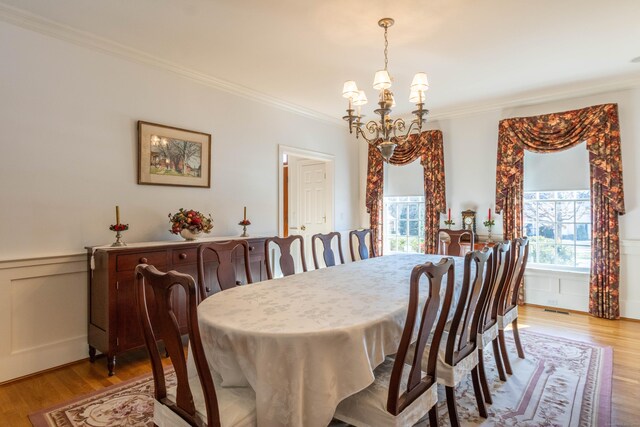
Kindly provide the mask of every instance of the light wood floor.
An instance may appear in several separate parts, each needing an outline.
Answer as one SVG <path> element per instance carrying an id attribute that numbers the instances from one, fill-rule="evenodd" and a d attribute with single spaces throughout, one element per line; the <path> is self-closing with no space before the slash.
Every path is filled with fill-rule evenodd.
<path id="1" fill-rule="evenodd" d="M 626 320 L 612 321 L 597 319 L 587 315 L 574 313 L 568 314 L 549 313 L 540 308 L 528 306 L 520 309 L 519 323 L 521 328 L 526 328 L 548 334 L 606 345 L 614 348 L 614 370 L 612 406 L 613 426 L 640 426 L 640 323 Z M 0 424 L 10 426 L 30 426 L 27 415 L 38 410 L 140 375 L 150 371 L 145 351 L 137 351 L 119 357 L 115 375 L 111 378 L 106 375 L 106 360 L 102 358 L 92 364 L 85 360 L 24 379 L 0 385 Z"/>

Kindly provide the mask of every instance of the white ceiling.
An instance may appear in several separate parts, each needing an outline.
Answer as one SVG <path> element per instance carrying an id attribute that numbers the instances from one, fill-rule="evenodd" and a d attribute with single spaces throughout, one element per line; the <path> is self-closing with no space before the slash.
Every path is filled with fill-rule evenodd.
<path id="1" fill-rule="evenodd" d="M 226 0 L 0 0 L 5 4 L 57 23 L 124 45 L 165 61 L 219 80 L 228 81 L 278 100 L 336 118 L 343 116 L 346 103 L 341 96 L 342 82 L 353 78 L 366 91 L 370 100 L 376 99 L 371 84 L 374 72 L 383 66 L 383 31 L 376 24 L 380 17 L 392 16 L 397 23 L 389 30 L 389 69 L 393 77 L 399 113 L 409 113 L 408 87 L 415 71 L 427 71 L 431 85 L 426 106 L 435 114 L 473 106 L 529 99 L 542 94 L 579 88 L 596 91 L 614 82 L 640 83 L 640 63 L 631 63 L 631 59 L 640 55 L 640 0 L 484 0 L 417 0 L 395 1 L 335 0 L 310 1 L 294 0 Z"/>

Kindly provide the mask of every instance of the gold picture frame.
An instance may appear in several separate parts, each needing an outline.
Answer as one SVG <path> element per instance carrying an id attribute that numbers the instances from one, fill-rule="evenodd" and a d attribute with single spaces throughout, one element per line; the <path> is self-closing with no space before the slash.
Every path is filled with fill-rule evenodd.
<path id="1" fill-rule="evenodd" d="M 138 121 L 138 184 L 147 185 L 161 185 L 210 188 L 211 166 L 211 135 L 206 133 L 194 131 L 142 121 Z"/>

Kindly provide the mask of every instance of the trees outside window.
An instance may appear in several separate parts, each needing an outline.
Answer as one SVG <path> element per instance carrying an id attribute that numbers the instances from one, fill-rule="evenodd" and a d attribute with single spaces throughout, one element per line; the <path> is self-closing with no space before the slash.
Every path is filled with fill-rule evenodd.
<path id="1" fill-rule="evenodd" d="M 577 190 L 575 191 L 541 191 L 524 193 L 524 235 L 529 237 L 530 243 L 530 262 L 537 264 L 585 269 L 590 268 L 591 252 L 591 223 L 590 190 Z"/>

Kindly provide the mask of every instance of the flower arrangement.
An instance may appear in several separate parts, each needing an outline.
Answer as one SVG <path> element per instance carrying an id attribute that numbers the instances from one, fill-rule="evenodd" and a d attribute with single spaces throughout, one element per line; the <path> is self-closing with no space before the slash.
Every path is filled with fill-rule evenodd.
<path id="1" fill-rule="evenodd" d="M 241 220 L 238 224 L 238 225 L 244 226 L 248 226 L 252 224 L 251 223 L 250 220 L 246 219 Z"/>
<path id="2" fill-rule="evenodd" d="M 109 229 L 112 231 L 120 232 L 121 231 L 125 231 L 129 229 L 129 225 L 127 224 L 123 224 L 117 223 L 119 224 L 114 224 L 110 225 Z"/>
<path id="3" fill-rule="evenodd" d="M 170 218 L 171 228 L 169 231 L 174 234 L 180 234 L 181 230 L 186 229 L 192 232 L 196 233 L 200 232 L 209 233 L 213 227 L 213 222 L 210 214 L 206 216 L 198 211 L 180 208 L 178 212 L 174 214 L 169 214 L 168 217 Z"/>
<path id="4" fill-rule="evenodd" d="M 495 226 L 495 220 L 487 220 L 483 222 L 483 225 L 488 228 Z"/>

